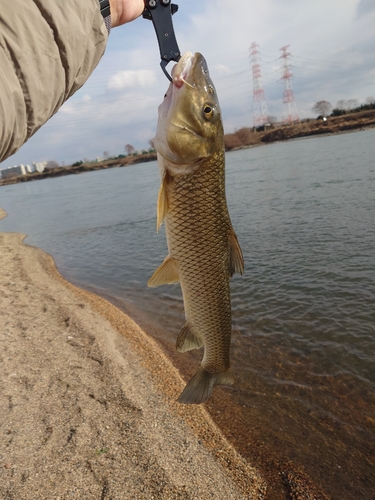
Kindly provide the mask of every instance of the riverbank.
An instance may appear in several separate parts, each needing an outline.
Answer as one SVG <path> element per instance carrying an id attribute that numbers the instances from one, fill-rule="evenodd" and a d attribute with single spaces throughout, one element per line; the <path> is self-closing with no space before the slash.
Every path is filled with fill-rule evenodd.
<path id="1" fill-rule="evenodd" d="M 45 178 L 58 177 L 75 174 L 112 168 L 129 166 L 140 163 L 144 163 L 157 160 L 156 152 L 139 155 L 122 157 L 114 159 L 110 159 L 97 162 L 81 163 L 77 165 L 73 165 L 44 170 L 43 172 L 34 172 L 30 174 L 14 176 L 8 178 L 0 179 L 0 185 L 6 185 L 45 179 Z"/>
<path id="2" fill-rule="evenodd" d="M 184 386 L 182 378 L 156 344 L 130 318 L 105 300 L 71 285 L 57 272 L 52 258 L 41 250 L 22 243 L 24 235 L 13 233 L 0 233 L 1 360 L 0 401 L 0 497 L 20 500 L 53 498 L 118 499 L 264 498 L 266 486 L 259 472 L 243 460 L 221 433 L 203 406 L 183 406 L 176 403 L 176 398 Z M 6 214 L 0 210 L 0 218 Z"/>
<path id="3" fill-rule="evenodd" d="M 261 140 L 262 143 L 266 144 L 278 141 L 283 141 L 310 137 L 331 135 L 364 130 L 375 127 L 375 110 L 369 110 L 360 112 L 333 117 L 328 117 L 325 121 L 321 120 L 314 120 L 298 124 L 294 124 L 276 129 L 263 133 Z"/>

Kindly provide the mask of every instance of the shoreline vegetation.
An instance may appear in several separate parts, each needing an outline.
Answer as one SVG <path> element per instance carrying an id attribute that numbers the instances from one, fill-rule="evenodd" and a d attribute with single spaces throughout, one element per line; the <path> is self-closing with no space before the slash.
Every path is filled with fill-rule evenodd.
<path id="1" fill-rule="evenodd" d="M 320 119 L 307 120 L 300 123 L 280 126 L 272 126 L 266 130 L 254 132 L 253 128 L 244 127 L 231 134 L 226 134 L 224 138 L 226 151 L 230 151 L 269 144 L 284 141 L 302 138 L 334 134 L 363 130 L 370 128 L 375 128 L 375 109 L 329 117 L 324 121 Z M 57 177 L 91 171 L 126 166 L 157 160 L 156 152 L 147 152 L 147 153 L 117 157 L 96 162 L 77 162 L 73 165 L 48 169 L 41 173 L 37 172 L 4 179 L 0 179 L 0 186 L 43 179 L 53 177 Z"/>
<path id="2" fill-rule="evenodd" d="M 0 384 L 0 427 L 3 431 L 0 436 L 0 497 L 26 500 L 48 498 L 122 499 L 126 498 L 143 499 L 187 500 L 211 498 L 224 499 L 266 499 L 329 500 L 296 464 L 282 458 L 282 451 L 265 450 L 263 444 L 252 442 L 251 434 L 242 421 L 240 408 L 234 406 L 229 391 L 218 388 L 209 405 L 181 405 L 175 401 L 186 382 L 172 359 L 153 337 L 116 306 L 101 297 L 72 285 L 59 273 L 51 256 L 39 249 L 23 243 L 25 234 L 0 232 L 0 268 L 1 326 L 0 330 L 2 373 Z M 0 220 L 7 215 L 0 207 Z"/>

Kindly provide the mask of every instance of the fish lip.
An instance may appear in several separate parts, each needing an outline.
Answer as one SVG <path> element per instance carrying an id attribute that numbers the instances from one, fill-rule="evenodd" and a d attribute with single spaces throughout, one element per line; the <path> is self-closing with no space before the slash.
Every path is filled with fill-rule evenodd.
<path id="1" fill-rule="evenodd" d="M 199 70 L 203 73 L 207 75 L 209 74 L 206 61 L 201 53 L 197 52 L 194 55 L 190 52 L 185 52 L 178 63 L 173 67 L 171 72 L 172 78 L 172 84 L 173 88 L 177 90 L 183 87 L 184 85 L 189 87 L 194 90 L 198 90 L 195 79 L 197 75 L 197 69 L 199 75 Z"/>
<path id="2" fill-rule="evenodd" d="M 173 84 L 179 87 L 185 82 L 186 78 L 189 74 L 192 67 L 194 63 L 195 57 L 189 50 L 183 54 L 178 62 L 172 69 L 171 73 Z M 180 81 L 182 83 L 179 85 Z"/>
<path id="3" fill-rule="evenodd" d="M 166 100 L 169 101 L 172 95 L 179 92 L 179 90 L 187 86 L 194 90 L 199 90 L 199 85 L 197 86 L 195 79 L 198 69 L 198 76 L 200 72 L 209 75 L 206 61 L 202 54 L 198 52 L 194 54 L 188 51 L 183 54 L 183 55 L 179 61 L 174 66 L 171 71 L 172 81 L 169 86 L 165 95 Z"/>

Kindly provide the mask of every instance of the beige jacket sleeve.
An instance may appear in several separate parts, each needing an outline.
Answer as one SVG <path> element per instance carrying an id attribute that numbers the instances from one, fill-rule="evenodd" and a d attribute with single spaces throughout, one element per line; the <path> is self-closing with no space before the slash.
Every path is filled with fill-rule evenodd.
<path id="1" fill-rule="evenodd" d="M 98 63 L 105 50 L 108 34 L 99 9 L 98 0 L 0 0 L 0 162 L 18 150 L 61 106 L 68 98 L 84 84 Z"/>

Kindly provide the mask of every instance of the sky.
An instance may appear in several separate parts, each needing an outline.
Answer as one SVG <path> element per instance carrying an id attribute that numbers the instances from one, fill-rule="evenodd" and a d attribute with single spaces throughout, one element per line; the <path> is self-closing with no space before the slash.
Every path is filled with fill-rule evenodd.
<path id="1" fill-rule="evenodd" d="M 256 2 L 252 0 L 174 0 L 180 8 L 173 18 L 176 37 L 181 51 L 201 52 L 205 57 L 221 103 L 225 133 L 230 133 L 242 127 L 253 125 L 253 85 L 249 51 L 250 46 L 254 41 L 259 45 L 262 80 L 269 114 L 281 120 L 283 111 L 282 98 L 283 93 L 281 47 L 289 45 L 293 77 L 292 83 L 299 118 L 315 117 L 311 109 L 317 101 L 326 100 L 335 106 L 339 100 L 357 99 L 360 104 L 365 102 L 366 98 L 375 96 L 375 0 L 314 0 L 309 2 L 297 0 L 264 0 Z M 111 30 L 106 51 L 98 66 L 83 87 L 15 154 L 0 164 L 0 168 L 36 161 L 56 161 L 62 165 L 68 165 L 75 161 L 102 157 L 105 151 L 111 156 L 125 154 L 125 145 L 130 144 L 137 149 L 148 149 L 156 131 L 157 109 L 162 100 L 169 83 L 160 68 L 159 50 L 152 22 L 140 18 L 131 23 Z"/>

